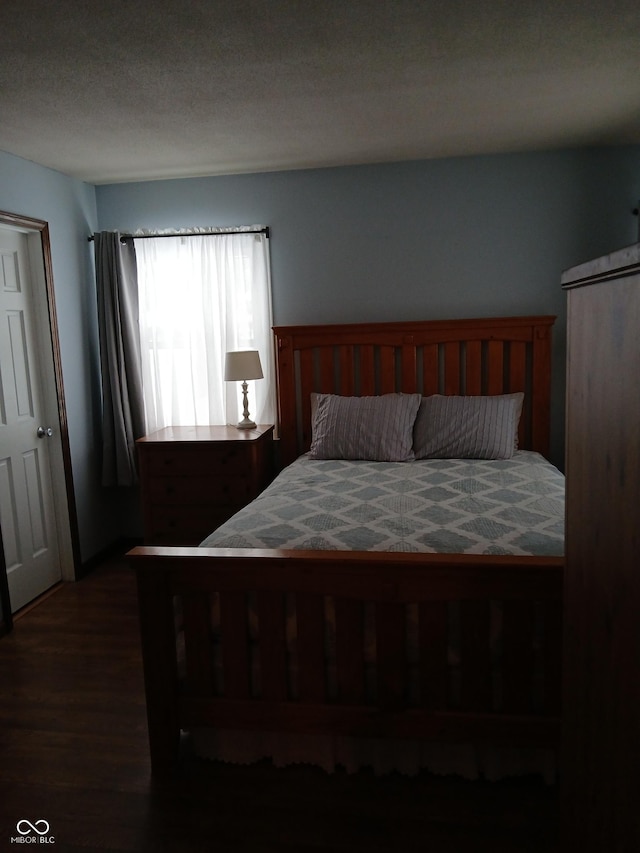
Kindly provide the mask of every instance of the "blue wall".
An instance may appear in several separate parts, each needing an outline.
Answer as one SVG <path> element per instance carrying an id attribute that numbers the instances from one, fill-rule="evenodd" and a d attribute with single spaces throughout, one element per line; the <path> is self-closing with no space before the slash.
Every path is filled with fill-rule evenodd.
<path id="1" fill-rule="evenodd" d="M 262 223 L 270 226 L 275 321 L 281 324 L 547 313 L 559 315 L 555 333 L 553 459 L 561 465 L 563 452 L 564 336 L 564 299 L 558 283 L 563 269 L 638 240 L 637 221 L 630 213 L 640 198 L 640 147 L 466 158 L 371 166 L 111 185 L 96 188 L 0 151 L 0 210 L 46 220 L 50 227 L 54 279 L 82 557 L 86 560 L 120 535 L 140 532 L 134 494 L 126 501 L 119 490 L 103 490 L 100 484 L 100 392 L 93 252 L 85 237 L 95 229 L 131 229 Z"/>
<path id="2" fill-rule="evenodd" d="M 120 531 L 119 507 L 113 494 L 102 489 L 100 482 L 100 413 L 101 397 L 98 359 L 96 303 L 92 251 L 86 237 L 97 227 L 97 213 L 94 187 L 14 156 L 0 152 L 0 210 L 49 222 L 54 283 L 75 495 L 77 507 L 81 555 L 84 561 L 118 538 Z"/>
<path id="3" fill-rule="evenodd" d="M 101 230 L 266 223 L 272 230 L 271 249 L 275 322 L 280 324 L 441 318 L 529 314 L 555 314 L 553 460 L 563 464 L 565 300 L 559 285 L 561 270 L 637 240 L 637 221 L 630 213 L 640 197 L 640 146 L 626 148 L 489 156 L 342 168 L 97 186 L 99 226 Z"/>

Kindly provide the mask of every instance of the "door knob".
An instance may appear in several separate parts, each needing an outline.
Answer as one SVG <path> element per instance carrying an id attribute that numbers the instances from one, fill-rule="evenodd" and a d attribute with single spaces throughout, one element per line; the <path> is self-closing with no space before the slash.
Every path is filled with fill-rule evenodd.
<path id="1" fill-rule="evenodd" d="M 53 429 L 51 428 L 38 427 L 37 432 L 37 436 L 40 438 L 53 436 Z"/>

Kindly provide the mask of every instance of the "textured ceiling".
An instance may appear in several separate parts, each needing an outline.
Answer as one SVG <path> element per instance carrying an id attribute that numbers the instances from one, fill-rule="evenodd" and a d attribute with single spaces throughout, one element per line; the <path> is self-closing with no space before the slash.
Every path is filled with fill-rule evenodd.
<path id="1" fill-rule="evenodd" d="M 0 149 L 93 183 L 276 170 L 593 145 L 640 143 L 640 2 L 625 0 L 427 0 L 185 0 L 131 0 L 127 3 L 89 0 L 2 0 L 0 35 Z"/>

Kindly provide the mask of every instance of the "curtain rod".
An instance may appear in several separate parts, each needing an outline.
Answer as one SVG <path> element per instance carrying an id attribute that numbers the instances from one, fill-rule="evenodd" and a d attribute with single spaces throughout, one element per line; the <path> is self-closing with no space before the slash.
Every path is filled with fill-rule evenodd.
<path id="1" fill-rule="evenodd" d="M 208 231 L 180 234 L 146 234 L 140 235 L 122 234 L 120 239 L 123 243 L 128 239 L 146 239 L 168 237 L 212 236 L 224 236 L 228 234 L 265 234 L 268 240 L 270 236 L 269 226 L 261 229 L 246 230 L 242 229 L 233 229 L 222 231 Z M 89 242 L 94 241 L 94 234 L 87 238 Z"/>

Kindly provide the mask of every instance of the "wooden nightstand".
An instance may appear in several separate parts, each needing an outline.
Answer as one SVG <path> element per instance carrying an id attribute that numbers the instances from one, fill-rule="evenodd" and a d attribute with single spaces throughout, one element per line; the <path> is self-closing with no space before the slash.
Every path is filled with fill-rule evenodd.
<path id="1" fill-rule="evenodd" d="M 213 530 L 259 494 L 271 479 L 273 466 L 273 425 L 259 425 L 254 430 L 242 430 L 229 426 L 167 427 L 137 440 L 145 544 L 197 545 Z"/>

